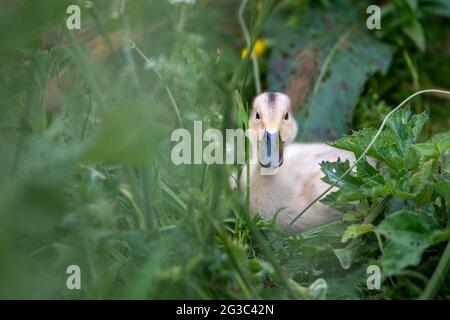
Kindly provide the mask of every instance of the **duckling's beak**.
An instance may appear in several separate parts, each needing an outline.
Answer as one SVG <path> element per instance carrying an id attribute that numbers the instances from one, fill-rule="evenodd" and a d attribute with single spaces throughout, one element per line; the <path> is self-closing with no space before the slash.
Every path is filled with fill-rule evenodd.
<path id="1" fill-rule="evenodd" d="M 280 132 L 276 131 L 270 134 L 266 129 L 264 135 L 260 144 L 259 162 L 262 167 L 267 168 L 276 168 L 281 166 L 283 162 L 283 143 L 281 139 Z"/>

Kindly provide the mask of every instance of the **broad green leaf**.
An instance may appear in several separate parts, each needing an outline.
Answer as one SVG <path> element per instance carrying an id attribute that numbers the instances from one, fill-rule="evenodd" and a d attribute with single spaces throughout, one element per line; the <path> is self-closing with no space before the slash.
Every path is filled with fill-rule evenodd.
<path id="1" fill-rule="evenodd" d="M 432 245 L 432 236 L 435 226 L 432 220 L 426 214 L 421 212 L 417 213 L 412 211 L 401 210 L 392 214 L 385 218 L 377 228 L 377 232 L 385 236 L 388 240 L 384 250 L 384 254 L 381 260 L 384 268 L 387 274 L 394 274 L 409 266 L 415 266 L 419 264 L 423 253 L 428 247 Z"/>
<path id="2" fill-rule="evenodd" d="M 115 109 L 109 113 L 104 121 L 102 130 L 95 135 L 85 149 L 80 158 L 80 161 L 113 161 L 129 163 L 141 163 L 151 158 L 154 154 L 157 145 L 162 139 L 166 130 L 161 130 L 161 121 L 156 118 L 156 114 L 163 114 L 157 111 L 157 105 L 148 105 L 140 102 L 136 102 L 127 106 L 122 106 Z"/>
<path id="3" fill-rule="evenodd" d="M 378 72 L 386 73 L 389 67 L 393 52 L 392 48 L 374 38 L 367 30 L 359 12 L 366 9 L 363 5 L 345 5 L 339 2 L 339 5 L 331 5 L 326 9 L 309 9 L 303 10 L 300 19 L 302 27 L 293 27 L 285 24 L 283 15 L 274 14 L 269 22 L 267 31 L 275 39 L 275 43 L 269 65 L 268 78 L 269 90 L 288 92 L 294 104 L 292 108 L 299 110 L 297 118 L 300 129 L 298 139 L 328 141 L 337 139 L 349 131 L 352 123 L 353 113 L 359 96 L 364 88 L 364 84 L 370 76 Z M 305 79 L 310 82 L 309 88 L 295 89 Z M 302 55 L 307 53 L 312 59 L 301 59 Z M 309 96 L 300 99 L 299 96 L 305 96 L 309 91 Z"/>

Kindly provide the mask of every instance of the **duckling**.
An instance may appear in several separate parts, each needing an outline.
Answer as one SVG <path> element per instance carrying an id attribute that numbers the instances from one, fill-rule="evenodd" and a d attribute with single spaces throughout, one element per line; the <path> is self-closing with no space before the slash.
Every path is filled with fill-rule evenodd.
<path id="1" fill-rule="evenodd" d="M 343 160 L 356 161 L 352 153 L 334 148 L 324 143 L 294 143 L 298 130 L 298 126 L 292 113 L 291 102 L 287 95 L 277 92 L 267 92 L 259 95 L 254 99 L 252 111 L 249 117 L 249 127 L 254 134 L 255 138 L 251 139 L 250 170 L 250 210 L 252 214 L 258 214 L 264 219 L 272 219 L 276 213 L 276 225 L 290 234 L 298 233 L 317 226 L 335 221 L 341 218 L 341 213 L 321 203 L 317 202 L 302 215 L 291 226 L 290 224 L 305 207 L 330 186 L 320 179 L 324 176 L 319 165 L 322 161 L 335 161 L 339 158 Z M 245 191 L 247 171 L 244 167 L 240 180 L 240 188 Z"/>

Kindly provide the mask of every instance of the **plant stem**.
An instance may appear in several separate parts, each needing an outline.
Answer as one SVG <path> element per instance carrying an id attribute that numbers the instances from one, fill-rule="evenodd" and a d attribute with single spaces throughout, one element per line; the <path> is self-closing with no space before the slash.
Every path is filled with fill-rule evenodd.
<path id="1" fill-rule="evenodd" d="M 378 216 L 386 207 L 390 201 L 393 197 L 392 195 L 387 195 L 380 201 L 364 220 L 363 224 L 372 224 Z"/>
<path id="2" fill-rule="evenodd" d="M 255 53 L 252 58 L 252 54 L 253 48 L 250 35 L 248 30 L 243 16 L 248 0 L 243 0 L 239 8 L 238 14 L 238 18 L 244 37 L 245 38 L 248 50 L 248 54 L 251 60 L 252 60 L 253 70 L 255 81 L 255 87 L 257 94 L 261 93 L 262 92 L 259 71 L 259 66 L 257 58 Z"/>

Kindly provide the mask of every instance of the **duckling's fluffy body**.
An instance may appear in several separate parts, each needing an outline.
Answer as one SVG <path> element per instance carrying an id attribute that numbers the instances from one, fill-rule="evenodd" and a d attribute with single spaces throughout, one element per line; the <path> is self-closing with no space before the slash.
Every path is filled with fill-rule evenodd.
<path id="1" fill-rule="evenodd" d="M 289 233 L 296 233 L 340 219 L 341 215 L 338 211 L 317 202 L 288 228 L 292 220 L 318 196 L 330 186 L 321 180 L 324 175 L 319 164 L 323 161 L 335 161 L 339 158 L 353 163 L 355 159 L 352 153 L 340 150 L 321 143 L 292 143 L 285 146 L 283 165 L 278 168 L 276 174 L 261 174 L 261 167 L 257 164 L 251 166 L 250 173 L 250 208 L 252 213 L 258 213 L 263 219 L 270 219 L 278 212 L 276 220 L 277 226 Z M 246 173 L 244 169 L 241 179 L 241 188 L 245 186 L 246 180 Z"/>
<path id="2" fill-rule="evenodd" d="M 355 159 L 352 153 L 337 149 L 322 143 L 292 143 L 297 133 L 297 124 L 292 114 L 289 97 L 281 93 L 263 93 L 255 98 L 253 105 L 253 110 L 249 120 L 250 129 L 258 131 L 257 138 L 252 144 L 250 167 L 250 209 L 253 214 L 258 214 L 265 219 L 271 219 L 276 215 L 276 222 L 279 227 L 289 233 L 297 233 L 316 226 L 334 221 L 342 217 L 339 212 L 318 202 L 317 202 L 290 226 L 292 220 L 329 186 L 321 180 L 324 175 L 320 168 L 320 162 L 325 161 L 348 160 L 352 163 Z M 281 161 L 275 161 L 267 168 L 264 162 L 255 159 L 260 159 L 260 150 L 265 150 L 265 136 L 274 134 L 279 135 Z M 240 179 L 241 188 L 245 189 L 246 181 L 246 169 L 244 169 Z"/>

